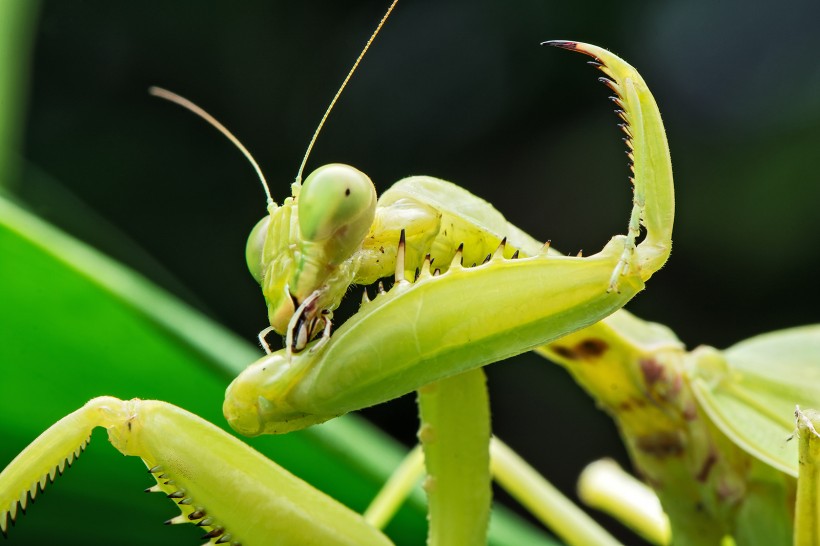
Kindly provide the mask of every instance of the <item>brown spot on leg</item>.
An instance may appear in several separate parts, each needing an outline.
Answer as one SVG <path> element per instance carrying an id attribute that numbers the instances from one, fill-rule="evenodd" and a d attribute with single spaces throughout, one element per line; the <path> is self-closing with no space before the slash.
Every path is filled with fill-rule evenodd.
<path id="1" fill-rule="evenodd" d="M 690 421 L 697 419 L 698 415 L 698 410 L 696 404 L 693 402 L 689 402 L 683 411 L 683 416 L 685 420 Z"/>
<path id="2" fill-rule="evenodd" d="M 746 489 L 743 483 L 732 483 L 724 477 L 724 479 L 719 480 L 716 489 L 718 500 L 722 502 L 732 503 L 737 501 L 743 497 L 746 491 Z"/>
<path id="3" fill-rule="evenodd" d="M 680 434 L 674 431 L 660 432 L 646 435 L 638 438 L 635 445 L 642 451 L 648 455 L 663 459 L 669 457 L 678 456 L 682 454 L 684 450 L 684 446 Z"/>
<path id="4" fill-rule="evenodd" d="M 650 403 L 644 398 L 636 397 L 632 397 L 632 402 L 636 408 L 644 408 Z"/>
<path id="5" fill-rule="evenodd" d="M 714 451 L 710 451 L 701 468 L 695 477 L 699 482 L 704 483 L 708 478 L 709 474 L 711 470 L 714 466 L 717 461 L 717 456 Z"/>
<path id="6" fill-rule="evenodd" d="M 574 347 L 574 351 L 577 355 L 586 360 L 592 360 L 600 357 L 605 353 L 608 348 L 608 344 L 604 341 L 599 339 L 590 338 L 580 342 Z"/>
<path id="7" fill-rule="evenodd" d="M 636 396 L 631 396 L 630 398 L 624 399 L 617 404 L 618 410 L 625 412 L 642 409 L 646 407 L 648 403 L 646 399 Z"/>
<path id="8" fill-rule="evenodd" d="M 553 346 L 552 349 L 557 355 L 568 360 L 577 360 L 579 355 L 576 355 L 574 351 L 568 347 L 564 346 Z"/>
<path id="9" fill-rule="evenodd" d="M 648 386 L 650 386 L 662 379 L 665 373 L 664 367 L 658 363 L 654 358 L 642 358 L 639 362 L 640 368 L 644 378 L 644 380 Z"/>

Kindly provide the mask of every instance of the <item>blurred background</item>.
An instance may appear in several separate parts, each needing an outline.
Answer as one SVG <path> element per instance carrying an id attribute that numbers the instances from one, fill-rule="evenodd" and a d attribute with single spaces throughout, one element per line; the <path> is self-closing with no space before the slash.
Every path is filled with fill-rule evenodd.
<path id="1" fill-rule="evenodd" d="M 329 118 L 308 164 L 307 171 L 329 162 L 346 162 L 369 174 L 381 192 L 405 175 L 428 174 L 455 182 L 493 203 L 511 221 L 566 253 L 593 253 L 626 228 L 631 196 L 620 130 L 598 73 L 578 55 L 538 45 L 547 39 L 574 39 L 606 47 L 629 61 L 645 77 L 664 115 L 676 175 L 677 213 L 672 259 L 628 308 L 640 317 L 669 325 L 690 348 L 704 343 L 723 348 L 756 334 L 818 320 L 816 274 L 819 270 L 820 136 L 820 5 L 815 0 L 740 2 L 559 2 L 539 0 L 402 0 Z M 265 212 L 264 194 L 249 165 L 223 137 L 186 111 L 147 95 L 149 85 L 164 86 L 195 101 L 230 128 L 257 157 L 278 201 L 284 199 L 320 117 L 389 1 L 110 2 L 103 0 L 43 1 L 34 30 L 25 110 L 18 112 L 23 131 L 20 172 L 3 183 L 40 215 L 141 272 L 245 338 L 252 340 L 267 322 L 262 295 L 244 265 L 246 235 Z M 496 432 L 563 490 L 572 493 L 576 476 L 587 462 L 606 455 L 627 463 L 612 423 L 561 369 L 537 357 L 526 355 L 488 368 Z M 416 424 L 413 397 L 368 410 L 366 414 L 403 442 L 413 443 Z"/>

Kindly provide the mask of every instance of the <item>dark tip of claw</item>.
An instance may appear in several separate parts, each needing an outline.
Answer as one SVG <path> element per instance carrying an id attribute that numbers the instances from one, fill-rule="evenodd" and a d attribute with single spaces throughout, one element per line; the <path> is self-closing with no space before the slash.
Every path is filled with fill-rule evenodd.
<path id="1" fill-rule="evenodd" d="M 545 41 L 540 44 L 545 45 L 557 47 L 569 50 L 577 50 L 577 42 L 572 41 L 558 40 L 548 40 L 550 41 Z"/>
<path id="2" fill-rule="evenodd" d="M 601 69 L 605 64 L 596 56 L 594 54 L 583 47 L 579 47 L 579 43 L 575 41 L 556 40 L 544 41 L 541 45 L 548 45 L 572 51 L 577 51 L 593 58 L 593 60 L 588 63 Z"/>

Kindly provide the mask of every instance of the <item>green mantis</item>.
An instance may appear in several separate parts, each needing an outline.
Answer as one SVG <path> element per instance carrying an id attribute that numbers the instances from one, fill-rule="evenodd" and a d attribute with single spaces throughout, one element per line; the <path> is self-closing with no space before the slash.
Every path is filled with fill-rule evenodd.
<path id="1" fill-rule="evenodd" d="M 790 409 L 785 414 L 778 408 L 767 413 L 784 416 L 759 422 L 777 424 L 773 431 L 762 436 L 768 439 L 769 447 L 757 445 L 739 445 L 750 433 L 726 428 L 737 423 L 748 422 L 748 415 L 738 416 L 736 406 L 730 406 L 731 400 L 749 399 L 737 394 L 737 387 L 746 384 L 735 376 L 743 359 L 741 350 L 731 350 L 724 355 L 706 350 L 686 356 L 675 339 L 660 328 L 643 324 L 619 312 L 615 317 L 550 345 L 543 350 L 570 369 L 593 395 L 618 418 L 628 444 L 630 444 L 638 466 L 649 478 L 656 477 L 656 483 L 671 476 L 677 478 L 684 488 L 658 488 L 675 527 L 675 540 L 682 542 L 680 529 L 685 529 L 692 520 L 690 510 L 676 510 L 676 506 L 690 505 L 696 508 L 698 500 L 716 492 L 727 491 L 726 485 L 741 484 L 748 490 L 760 492 L 748 497 L 753 500 L 772 500 L 772 505 L 777 505 L 777 487 L 784 489 L 783 497 L 788 498 L 789 480 L 785 478 L 782 487 L 775 483 L 783 477 L 777 473 L 761 479 L 767 470 L 743 454 L 750 451 L 768 462 L 771 467 L 782 471 L 789 468 L 791 455 L 778 456 L 771 439 L 784 434 L 779 431 L 791 426 Z M 351 344 L 357 340 L 364 340 L 364 334 L 356 332 L 374 331 L 381 326 L 393 333 L 402 325 L 382 321 L 384 310 L 390 305 L 400 309 L 413 307 L 412 295 L 420 292 L 423 284 L 411 289 L 406 283 L 414 284 L 428 282 L 431 286 L 437 277 L 447 289 L 441 293 L 461 305 L 466 297 L 456 298 L 454 290 L 464 289 L 465 293 L 475 293 L 477 288 L 469 286 L 472 262 L 479 264 L 487 254 L 492 254 L 485 271 L 512 260 L 513 248 L 524 249 L 516 259 L 528 254 L 537 257 L 541 250 L 540 245 L 531 242 L 506 225 L 494 231 L 483 218 L 478 232 L 494 234 L 495 240 L 488 247 L 464 245 L 460 260 L 456 260 L 458 245 L 452 245 L 437 256 L 431 256 L 432 263 L 425 273 L 427 243 L 420 244 L 421 251 L 411 245 L 412 235 L 405 233 L 404 265 L 398 268 L 400 229 L 393 229 L 391 235 L 378 235 L 388 243 L 387 251 L 396 256 L 389 259 L 394 264 L 378 271 L 394 274 L 398 279 L 397 286 L 363 307 L 358 322 L 343 325 L 335 332 L 329 332 L 330 316 L 323 311 L 332 311 L 334 303 L 311 297 L 316 290 L 313 286 L 284 313 L 286 318 L 278 327 L 291 337 L 288 345 L 291 355 L 268 356 L 262 361 L 268 366 L 277 365 L 277 358 L 286 358 L 287 369 L 279 368 L 282 374 L 269 381 L 277 387 L 269 397 L 259 398 L 257 391 L 244 392 L 242 387 L 249 384 L 252 389 L 260 385 L 245 376 L 236 383 L 234 393 L 244 393 L 236 403 L 226 404 L 230 410 L 250 400 L 250 413 L 240 408 L 232 422 L 252 435 L 265 427 L 280 431 L 322 420 L 360 404 L 375 403 L 392 394 L 379 377 L 373 378 L 373 386 L 362 382 L 360 377 L 345 377 L 333 363 L 355 361 L 365 349 Z M 760 512 L 749 512 L 742 523 L 735 523 L 739 506 L 741 496 L 739 487 L 722 498 L 713 498 L 697 511 L 706 515 L 697 518 L 698 533 L 711 533 L 695 535 L 690 539 L 695 543 L 712 538 L 716 540 L 736 529 L 750 529 L 747 534 L 754 535 L 754 527 L 748 527 L 756 521 L 764 521 L 771 529 L 771 521 L 789 523 L 788 514 L 784 514 L 780 503 L 780 513 L 765 509 L 767 519 L 757 517 Z M 598 288 L 618 288 L 626 298 L 634 287 L 629 287 L 629 279 L 621 279 L 621 272 L 632 273 L 629 268 L 640 263 L 633 260 L 632 247 L 628 242 L 629 237 L 635 238 L 637 221 L 633 218 L 630 232 L 621 251 L 608 255 L 610 268 L 605 271 L 608 283 L 597 283 Z M 417 388 L 438 376 L 428 370 L 407 369 L 392 369 L 386 375 L 397 374 L 407 383 L 395 392 Z M 140 405 L 117 418 L 112 427 L 122 427 L 132 413 L 165 413 L 177 415 L 177 410 L 153 404 Z M 605 385 L 619 370 L 624 370 L 624 376 L 617 379 L 617 385 L 636 387 L 630 393 L 633 397 L 610 397 Z M 301 232 L 309 232 L 310 243 L 315 238 L 324 239 L 325 231 L 335 234 L 337 230 L 326 230 L 322 215 L 320 220 L 298 225 Z M 320 258 L 319 263 L 337 265 L 338 255 L 348 254 L 344 243 L 334 239 L 329 246 L 333 256 Z M 773 343 L 765 345 L 772 355 L 771 359 L 782 359 L 782 355 L 794 354 L 795 339 L 778 347 Z M 441 211 L 447 203 L 472 202 L 473 196 L 460 194 L 454 187 L 451 193 L 433 208 Z M 399 360 L 404 361 L 438 364 L 448 357 L 435 355 L 432 359 L 424 354 L 408 357 L 408 353 L 401 353 Z M 797 335 L 796 345 L 802 346 L 807 359 L 818 352 L 804 341 L 813 339 L 814 334 Z M 442 316 L 439 322 L 429 322 L 431 330 L 439 330 L 444 326 L 461 322 L 464 317 Z M 783 406 L 788 406 L 798 399 L 811 403 L 811 389 L 806 389 L 807 393 L 795 397 L 790 392 L 782 398 Z M 656 211 L 666 214 L 655 223 L 656 227 L 671 228 L 671 206 Z M 468 356 L 476 360 L 501 358 L 497 354 L 467 355 L 451 355 L 464 360 L 464 366 L 471 365 Z M 680 465 L 680 456 L 688 445 L 697 446 L 702 452 L 692 454 L 691 459 Z M 351 530 L 361 524 L 354 516 L 348 514 L 341 519 L 349 518 L 342 525 Z M 709 419 L 690 420 L 695 405 L 709 415 Z M 433 181 L 434 187 L 429 193 L 440 194 L 448 190 L 449 185 Z M 91 410 L 104 403 L 117 407 L 121 404 L 104 398 L 91 405 Z M 744 408 L 753 408 L 752 414 L 766 414 L 768 408 L 746 404 Z M 302 187 L 298 211 L 304 212 L 306 189 Z M 186 518 L 198 511 L 183 503 L 181 507 Z M 509 237 L 500 255 L 496 255 L 503 233 Z M 682 380 L 691 381 L 691 392 L 675 385 Z M 474 248 L 482 249 L 472 261 L 464 256 Z M 325 283 L 320 274 L 307 274 L 313 282 Z M 430 336 L 430 345 L 442 346 L 444 340 Z M 745 475 L 732 470 L 734 466 L 753 469 Z M 570 271 L 580 264 L 567 259 L 564 263 Z M 640 405 L 641 400 L 650 408 L 643 413 L 634 408 Z M 582 367 L 588 364 L 597 364 L 597 374 Z M 658 134 L 645 138 L 644 144 L 657 142 Z M 255 366 L 247 375 L 260 374 L 261 366 Z M 645 167 L 639 159 L 648 157 L 637 151 L 638 167 Z M 376 259 L 362 258 L 361 263 L 372 265 Z M 350 218 L 343 213 L 340 224 L 347 225 Z M 761 345 L 745 352 L 761 354 Z M 249 259 L 252 269 L 263 260 Z M 227 541 L 242 537 L 238 529 Z M 511 327 L 512 331 L 526 330 L 519 324 Z M 578 317 L 564 316 L 564 322 L 571 322 Z M 645 241 L 642 248 L 649 252 L 652 246 Z M 687 437 L 687 444 L 676 440 L 677 436 Z M 230 443 L 233 454 L 242 448 Z M 758 535 L 763 544 L 773 539 Z M 384 215 L 389 219 L 396 218 L 395 211 Z M 493 301 L 489 305 L 501 307 L 502 301 Z M 655 211 L 649 199 L 646 211 Z M 396 356 L 388 354 L 380 360 L 387 361 Z M 802 360 L 796 357 L 793 367 L 798 367 Z M 338 383 L 339 378 L 349 380 L 350 384 Z M 696 423 L 687 430 L 687 419 Z M 518 351 L 508 345 L 500 350 Z M 812 437 L 808 434 L 801 434 L 801 441 Z M 435 275 L 435 269 L 442 264 L 440 275 Z M 647 357 L 653 357 L 655 365 L 648 364 Z M 273 399 L 280 407 L 269 408 Z M 736 412 L 734 416 L 728 415 L 727 407 Z M 415 266 L 419 268 L 419 279 L 415 278 Z M 251 536 L 244 541 L 250 544 L 256 536 Z M 657 431 L 647 425 L 657 422 Z M 553 271 L 551 276 L 560 277 L 560 271 Z M 710 448 L 721 457 L 710 456 Z M 215 541 L 228 536 L 224 531 Z M 456 216 L 464 216 L 464 211 L 459 209 Z M 632 138 L 633 147 L 641 140 Z M 278 275 L 269 275 L 266 279 L 276 279 Z M 329 390 L 331 397 L 321 396 Z M 407 335 L 399 330 L 397 337 Z M 664 251 L 651 256 L 664 256 Z M 705 477 L 702 483 L 698 478 L 701 474 Z M 600 368 L 609 369 L 609 373 L 602 372 Z M 357 368 L 364 374 L 367 368 Z M 377 534 L 373 540 L 383 540 Z M 636 208 L 636 214 L 640 216 L 640 208 Z M 149 461 L 153 455 L 145 454 Z M 206 520 L 205 516 L 193 520 Z M 446 302 L 443 296 L 438 302 Z M 635 198 L 640 202 L 639 192 Z M 371 313 L 374 318 L 366 320 Z M 343 351 L 349 341 L 350 347 Z M 216 531 L 216 526 L 207 532 Z M 189 422 L 180 417 L 182 423 Z M 337 218 L 331 223 L 336 226 Z M 589 316 L 589 322 L 596 320 Z M 462 342 L 461 349 L 467 346 Z"/>
<path id="2" fill-rule="evenodd" d="M 395 244 L 394 258 L 375 268 L 377 275 L 393 269 L 396 282 L 387 293 L 379 295 L 329 337 L 327 315 L 340 293 L 328 282 L 361 247 L 362 226 L 367 226 L 371 241 L 390 245 L 390 229 L 373 232 L 370 227 L 381 226 L 366 183 L 350 191 L 351 180 L 363 181 L 346 167 L 330 167 L 331 174 L 343 173 L 341 187 L 334 176 L 330 186 L 345 190 L 333 198 L 354 196 L 354 206 L 325 206 L 326 192 L 310 190 L 314 177 L 294 192 L 293 200 L 273 209 L 259 264 L 266 269 L 270 246 L 281 249 L 296 225 L 307 244 L 299 246 L 296 273 L 309 280 L 306 298 L 292 297 L 293 309 L 285 306 L 283 322 L 271 321 L 275 329 L 287 322 L 288 348 L 268 356 L 247 371 L 230 387 L 224 409 L 232 425 L 247 434 L 297 429 L 370 404 L 374 404 L 436 382 L 439 389 L 462 376 L 472 383 L 470 401 L 479 400 L 483 382 L 474 371 L 477 367 L 532 348 L 603 318 L 627 302 L 668 257 L 673 207 L 668 152 L 654 101 L 637 73 L 619 58 L 593 46 L 564 42 L 556 44 L 597 56 L 619 97 L 630 145 L 635 149 L 635 197 L 628 235 L 613 238 L 600 253 L 585 258 L 559 256 L 511 227 L 488 204 L 447 183 L 429 178 L 409 179 L 395 187 L 392 200 L 386 199 L 384 217 L 395 223 L 390 205 L 401 211 L 410 196 L 420 202 L 419 210 L 434 208 L 432 220 L 444 221 L 443 235 L 471 236 L 459 244 L 433 246 L 424 241 L 424 224 L 407 222 Z M 225 475 L 236 481 L 237 493 L 251 489 L 231 468 L 240 466 L 251 475 L 281 472 L 232 440 L 224 439 L 206 424 L 176 408 L 160 402 L 122 401 L 106 397 L 94 400 L 50 429 L 8 466 L 1 477 L 5 526 L 62 466 L 61 462 L 83 446 L 91 427 L 107 427 L 113 444 L 124 453 L 140 456 L 158 480 L 157 488 L 180 503 L 183 519 L 198 523 L 215 542 L 261 543 L 274 532 L 282 543 L 303 543 L 317 536 L 314 529 L 269 522 L 271 514 L 260 514 L 238 506 L 219 509 Z M 384 544 L 384 536 L 355 515 L 319 495 L 309 502 L 313 520 L 331 521 L 329 534 L 338 542 Z M 157 440 L 181 428 L 209 437 L 220 460 L 188 461 L 196 456 Z M 441 397 L 445 411 L 429 401 L 425 419 L 434 423 L 423 436 L 429 465 L 452 458 L 452 447 L 436 456 L 436 430 L 461 428 L 447 423 L 449 397 Z M 439 503 L 433 498 L 463 499 L 464 484 L 445 485 L 448 476 L 441 475 L 431 502 L 434 514 L 454 510 L 452 500 Z M 478 464 L 488 479 L 487 428 L 469 426 L 474 437 L 485 446 L 476 450 Z M 263 284 L 289 275 L 279 270 L 259 274 L 255 257 L 260 254 L 252 238 L 249 264 Z M 297 498 L 272 485 L 270 494 L 279 500 L 280 513 Z M 484 323 L 478 317 L 488 306 L 500 309 L 498 318 Z M 331 267 L 330 276 L 310 268 L 309 259 L 318 256 L 318 265 Z M 534 295 L 525 286 L 537 280 L 539 306 L 531 305 Z M 476 513 L 487 513 L 489 496 L 477 502 Z M 350 263 L 374 266 L 373 260 L 355 255 Z M 641 220 L 648 230 L 645 240 L 636 245 Z M 463 295 L 485 293 L 489 296 L 471 304 Z M 305 213 L 297 218 L 294 202 L 302 196 Z M 477 542 L 486 531 L 473 520 Z M 466 305 L 456 314 L 449 308 L 458 302 Z M 458 216 L 466 217 L 466 228 L 455 224 Z M 321 199 L 315 208 L 309 202 L 314 193 Z M 487 290 L 491 286 L 510 287 L 506 292 Z M 330 292 L 329 304 L 320 298 Z M 322 338 L 310 341 L 320 331 Z"/>

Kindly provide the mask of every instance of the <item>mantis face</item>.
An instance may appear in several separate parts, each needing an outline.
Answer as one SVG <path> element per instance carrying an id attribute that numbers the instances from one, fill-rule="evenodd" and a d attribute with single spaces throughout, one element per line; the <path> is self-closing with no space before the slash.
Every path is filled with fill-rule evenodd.
<path id="1" fill-rule="evenodd" d="M 376 191 L 369 177 L 355 168 L 341 164 L 330 164 L 319 168 L 309 175 L 302 186 L 294 186 L 294 195 L 281 206 L 271 208 L 270 214 L 261 220 L 252 231 L 246 247 L 246 258 L 250 272 L 261 286 L 267 303 L 271 328 L 279 334 L 287 334 L 293 340 L 292 349 L 297 351 L 324 328 L 329 319 L 324 316 L 336 307 L 351 281 L 357 267 L 354 255 L 360 247 L 373 221 L 376 205 Z"/>

